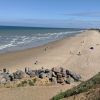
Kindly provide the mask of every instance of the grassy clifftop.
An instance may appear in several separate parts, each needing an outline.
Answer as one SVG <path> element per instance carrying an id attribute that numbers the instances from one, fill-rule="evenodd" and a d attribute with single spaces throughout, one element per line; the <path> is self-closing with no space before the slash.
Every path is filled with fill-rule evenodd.
<path id="1" fill-rule="evenodd" d="M 58 100 L 72 96 L 85 92 L 86 92 L 95 87 L 99 85 L 100 85 L 100 71 L 99 73 L 87 81 L 83 82 L 79 85 L 75 87 L 64 92 L 62 92 L 59 94 L 53 97 L 52 100 Z M 98 96 L 99 99 L 96 100 L 100 100 L 100 96 L 99 98 Z"/>

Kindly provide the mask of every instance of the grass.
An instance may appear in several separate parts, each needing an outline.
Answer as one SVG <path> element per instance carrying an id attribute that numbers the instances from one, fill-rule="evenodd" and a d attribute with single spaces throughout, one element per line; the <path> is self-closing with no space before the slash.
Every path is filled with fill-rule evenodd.
<path id="1" fill-rule="evenodd" d="M 94 86 L 98 84 L 100 84 L 100 71 L 99 73 L 87 81 L 83 82 L 79 85 L 75 87 L 64 92 L 62 92 L 52 98 L 51 100 L 59 100 L 63 98 L 64 98 L 75 95 L 81 93 L 86 92 Z"/>
<path id="2" fill-rule="evenodd" d="M 18 85 L 17 83 L 17 87 L 22 87 L 27 85 L 27 81 L 25 80 L 21 81 Z"/>
<path id="3" fill-rule="evenodd" d="M 26 80 L 21 81 L 18 85 L 17 83 L 17 87 L 23 87 L 29 85 L 30 86 L 34 86 L 35 82 L 36 82 L 36 78 L 32 79 Z"/>
<path id="4" fill-rule="evenodd" d="M 32 80 L 28 80 L 28 82 L 30 86 L 34 86 L 34 82 Z"/>

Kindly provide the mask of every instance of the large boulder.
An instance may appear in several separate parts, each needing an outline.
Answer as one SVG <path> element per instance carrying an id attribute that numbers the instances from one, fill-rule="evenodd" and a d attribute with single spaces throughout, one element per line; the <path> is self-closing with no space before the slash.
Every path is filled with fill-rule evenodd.
<path id="1" fill-rule="evenodd" d="M 17 71 L 13 73 L 14 79 L 20 79 L 25 78 L 26 75 L 25 72 L 21 71 L 22 70 L 17 70 Z"/>
<path id="2" fill-rule="evenodd" d="M 0 73 L 0 83 L 2 84 L 6 83 L 10 81 L 10 78 L 8 73 Z"/>
<path id="3" fill-rule="evenodd" d="M 74 80 L 78 81 L 82 78 L 81 77 L 80 75 L 75 73 L 76 72 L 73 72 L 66 70 L 66 74 L 71 76 Z"/>

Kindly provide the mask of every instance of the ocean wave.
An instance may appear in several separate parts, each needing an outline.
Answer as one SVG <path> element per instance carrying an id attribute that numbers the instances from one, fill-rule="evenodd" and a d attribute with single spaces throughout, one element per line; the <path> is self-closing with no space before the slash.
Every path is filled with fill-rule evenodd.
<path id="1" fill-rule="evenodd" d="M 0 46 L 0 50 L 5 49 L 5 48 L 15 46 L 15 44 L 14 46 L 11 42 L 11 44 L 2 45 Z"/>
<path id="2" fill-rule="evenodd" d="M 0 50 L 7 49 L 5 48 L 15 47 L 13 48 L 21 46 L 20 47 L 20 48 L 26 45 L 29 45 L 31 43 L 33 45 L 39 43 L 37 42 L 42 43 L 43 42 L 44 43 L 56 40 L 64 37 L 68 35 L 67 34 L 75 33 L 79 33 L 84 31 L 82 30 L 78 31 L 72 31 L 62 32 L 48 33 L 50 32 L 46 33 L 40 34 L 42 33 L 35 34 L 31 34 L 31 36 L 25 35 L 24 34 L 20 36 L 21 35 L 17 36 L 19 35 L 11 36 L 6 36 L 8 37 L 4 36 L 0 36 L 1 39 L 0 40 L 2 40 L 0 43 Z M 2 43 L 3 40 L 3 45 Z"/>

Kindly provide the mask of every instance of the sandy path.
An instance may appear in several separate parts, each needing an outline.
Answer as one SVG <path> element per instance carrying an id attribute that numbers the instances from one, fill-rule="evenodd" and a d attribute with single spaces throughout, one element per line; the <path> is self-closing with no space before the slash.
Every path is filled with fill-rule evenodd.
<path id="1" fill-rule="evenodd" d="M 0 100 L 49 100 L 53 97 L 52 96 L 56 95 L 56 94 L 61 92 L 62 91 L 66 90 L 66 88 L 69 88 L 73 86 L 67 85 L 62 85 L 64 86 L 61 85 L 59 86 L 46 86 L 34 87 L 36 86 L 32 87 L 28 87 L 14 88 L 9 88 L 11 89 L 5 88 L 1 88 L 0 91 Z"/>

